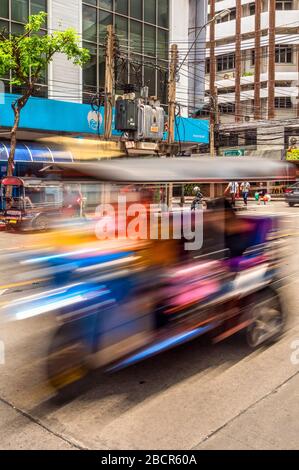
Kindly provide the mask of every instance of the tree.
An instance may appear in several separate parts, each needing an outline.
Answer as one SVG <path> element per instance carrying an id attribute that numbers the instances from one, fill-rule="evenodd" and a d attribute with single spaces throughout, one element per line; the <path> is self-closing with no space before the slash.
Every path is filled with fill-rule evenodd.
<path id="1" fill-rule="evenodd" d="M 10 84 L 22 87 L 22 94 L 12 103 L 12 107 L 14 114 L 14 123 L 10 133 L 11 141 L 11 145 L 7 169 L 7 175 L 12 177 L 14 168 L 14 160 L 17 141 L 17 130 L 19 126 L 21 112 L 34 92 L 37 84 L 41 79 L 48 65 L 53 59 L 55 53 L 61 53 L 65 54 L 68 60 L 81 67 L 88 61 L 90 56 L 88 50 L 80 47 L 80 39 L 75 30 L 70 28 L 62 32 L 58 31 L 51 34 L 44 34 L 41 30 L 46 21 L 47 14 L 41 11 L 39 14 L 30 16 L 22 35 L 15 35 L 9 34 L 4 31 L 0 33 L 0 76 L 3 76 L 11 72 Z"/>

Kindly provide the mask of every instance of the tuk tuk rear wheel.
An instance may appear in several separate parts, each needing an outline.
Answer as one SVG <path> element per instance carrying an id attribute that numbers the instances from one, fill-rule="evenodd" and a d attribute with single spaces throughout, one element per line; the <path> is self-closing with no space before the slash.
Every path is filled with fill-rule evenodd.
<path id="1" fill-rule="evenodd" d="M 246 342 L 250 348 L 255 349 L 266 343 L 274 342 L 280 337 L 284 330 L 286 322 L 286 317 L 278 294 L 275 290 L 268 288 L 257 294 L 257 299 L 255 299 L 255 304 L 250 307 L 249 316 L 252 321 L 246 330 Z"/>
<path id="2" fill-rule="evenodd" d="M 56 331 L 49 348 L 47 360 L 47 377 L 49 385 L 60 395 L 65 395 L 69 389 L 82 379 L 88 374 L 89 370 L 87 363 L 88 351 L 83 341 L 79 338 L 72 337 L 69 327 L 64 325 Z"/>
<path id="3" fill-rule="evenodd" d="M 48 229 L 49 225 L 49 221 L 47 217 L 43 216 L 38 216 L 34 222 L 33 225 L 36 230 L 43 231 Z"/>

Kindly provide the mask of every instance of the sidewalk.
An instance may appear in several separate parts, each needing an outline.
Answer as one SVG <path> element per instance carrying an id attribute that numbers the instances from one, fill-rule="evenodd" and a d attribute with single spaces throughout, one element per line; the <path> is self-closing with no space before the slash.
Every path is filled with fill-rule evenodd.
<path id="1" fill-rule="evenodd" d="M 203 443 L 195 448 L 199 450 L 255 450 L 253 449 L 297 450 L 299 445 L 298 395 L 299 383 L 299 375 L 296 374 L 261 400 L 241 413 L 222 428 L 206 439 Z"/>

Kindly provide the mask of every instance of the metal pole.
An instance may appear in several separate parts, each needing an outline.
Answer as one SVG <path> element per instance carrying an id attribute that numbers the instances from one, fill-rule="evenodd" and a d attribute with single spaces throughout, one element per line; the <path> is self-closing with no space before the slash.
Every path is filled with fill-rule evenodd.
<path id="1" fill-rule="evenodd" d="M 241 117 L 241 62 L 241 17 L 242 11 L 241 0 L 236 0 L 236 38 L 235 61 L 235 122 L 239 122 L 242 120 Z"/>
<path id="2" fill-rule="evenodd" d="M 175 43 L 171 46 L 170 69 L 168 89 L 168 108 L 169 106 L 168 115 L 168 143 L 170 150 L 171 156 L 173 156 L 173 151 L 171 147 L 175 140 L 175 126 L 176 94 L 176 81 L 178 65 L 178 47 Z M 169 183 L 167 193 L 167 204 L 170 209 L 172 205 L 173 191 L 173 185 Z"/>
<path id="3" fill-rule="evenodd" d="M 254 119 L 259 120 L 262 118 L 261 113 L 260 81 L 261 69 L 261 14 L 262 0 L 256 0 L 255 5 L 255 45 L 254 56 L 255 60 L 254 61 L 255 70 L 254 75 Z"/>
<path id="4" fill-rule="evenodd" d="M 105 82 L 105 109 L 104 122 L 105 132 L 104 134 L 105 140 L 110 140 L 112 133 L 112 116 L 113 102 L 112 104 L 114 85 L 114 34 L 112 25 L 108 25 L 107 28 L 106 54 Z"/>
<path id="5" fill-rule="evenodd" d="M 216 93 L 215 87 L 216 69 L 215 46 L 215 23 L 213 20 L 210 24 L 210 95 L 211 99 L 210 114 L 210 154 L 211 158 L 215 158 L 215 134 L 216 106 L 216 101 L 215 97 Z M 215 17 L 215 0 L 210 0 L 210 14 L 212 18 Z M 210 188 L 210 197 L 213 198 L 215 197 L 215 185 L 211 183 Z"/>
<path id="6" fill-rule="evenodd" d="M 214 107 L 215 101 L 215 86 L 216 70 L 215 47 L 215 24 L 213 20 L 210 24 L 210 94 L 211 98 L 210 121 L 210 156 L 213 157 L 215 156 L 215 138 L 214 134 L 215 128 L 215 111 Z M 210 13 L 211 17 L 215 17 L 215 0 L 210 0 Z"/>
<path id="7" fill-rule="evenodd" d="M 297 85 L 298 89 L 297 98 L 297 107 L 296 105 L 297 110 L 296 115 L 298 119 L 299 117 L 299 48 L 297 45 L 297 73 L 298 71 L 297 80 Z"/>
<path id="8" fill-rule="evenodd" d="M 274 119 L 275 115 L 275 105 L 274 107 L 275 99 L 275 37 L 276 15 L 276 0 L 269 0 L 269 42 L 268 65 L 268 119 Z"/>
<path id="9" fill-rule="evenodd" d="M 170 145 L 174 143 L 175 129 L 175 119 L 176 97 L 176 81 L 178 62 L 178 47 L 175 43 L 171 46 L 170 69 L 169 81 L 168 88 L 168 104 L 169 108 L 168 113 L 169 114 L 168 121 L 168 144 Z"/>

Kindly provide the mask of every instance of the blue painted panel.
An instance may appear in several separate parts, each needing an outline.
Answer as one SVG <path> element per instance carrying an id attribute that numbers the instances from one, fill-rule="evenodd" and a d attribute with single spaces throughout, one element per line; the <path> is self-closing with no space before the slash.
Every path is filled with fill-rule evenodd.
<path id="1" fill-rule="evenodd" d="M 44 162 L 49 163 L 53 162 L 52 156 L 50 150 L 46 147 L 39 145 L 31 144 L 32 143 L 28 144 L 28 146 L 32 155 L 32 158 L 34 162 Z"/>
<path id="2" fill-rule="evenodd" d="M 98 113 L 92 110 L 89 104 L 84 104 L 59 101 L 33 97 L 34 98 L 30 98 L 26 106 L 22 111 L 21 116 L 20 127 L 23 128 L 59 132 L 66 132 L 84 134 L 98 134 L 103 135 L 104 131 L 104 111 L 102 107 Z M 177 120 L 175 135 L 176 141 L 202 143 L 209 143 L 209 120 L 178 117 Z M 13 123 L 13 112 L 11 108 L 11 103 L 17 99 L 18 95 L 5 94 L 4 104 L 1 104 L 0 98 L 0 126 L 11 127 Z M 112 134 L 120 137 L 120 133 L 114 129 L 115 115 L 113 110 L 113 129 Z"/>
<path id="3" fill-rule="evenodd" d="M 209 120 L 201 119 L 186 118 L 182 117 L 176 117 L 175 136 L 175 140 L 178 141 L 185 142 L 204 143 L 209 144 Z"/>
<path id="4" fill-rule="evenodd" d="M 73 162 L 73 156 L 71 152 L 65 151 L 60 151 L 54 150 L 53 152 L 52 150 L 53 157 L 55 162 L 59 163 L 60 162 L 67 162 L 65 163 Z"/>
<path id="5" fill-rule="evenodd" d="M 15 156 L 15 162 L 32 162 L 32 159 L 30 153 L 28 149 L 24 144 L 20 143 L 18 143 L 16 147 Z M 7 148 L 8 154 L 10 151 L 10 144 L 6 144 L 5 142 L 5 147 Z"/>
<path id="6" fill-rule="evenodd" d="M 103 134 L 104 130 L 104 112 L 103 107 L 99 113 L 91 110 L 91 105 L 31 97 L 21 113 L 20 127 L 22 128 L 55 131 L 83 133 Z M 12 127 L 13 123 L 13 112 L 11 106 L 12 102 L 16 100 L 19 96 L 11 94 L 5 94 L 4 104 L 0 104 L 0 126 Z M 120 135 L 120 133 L 114 130 L 113 124 L 113 135 Z"/>

